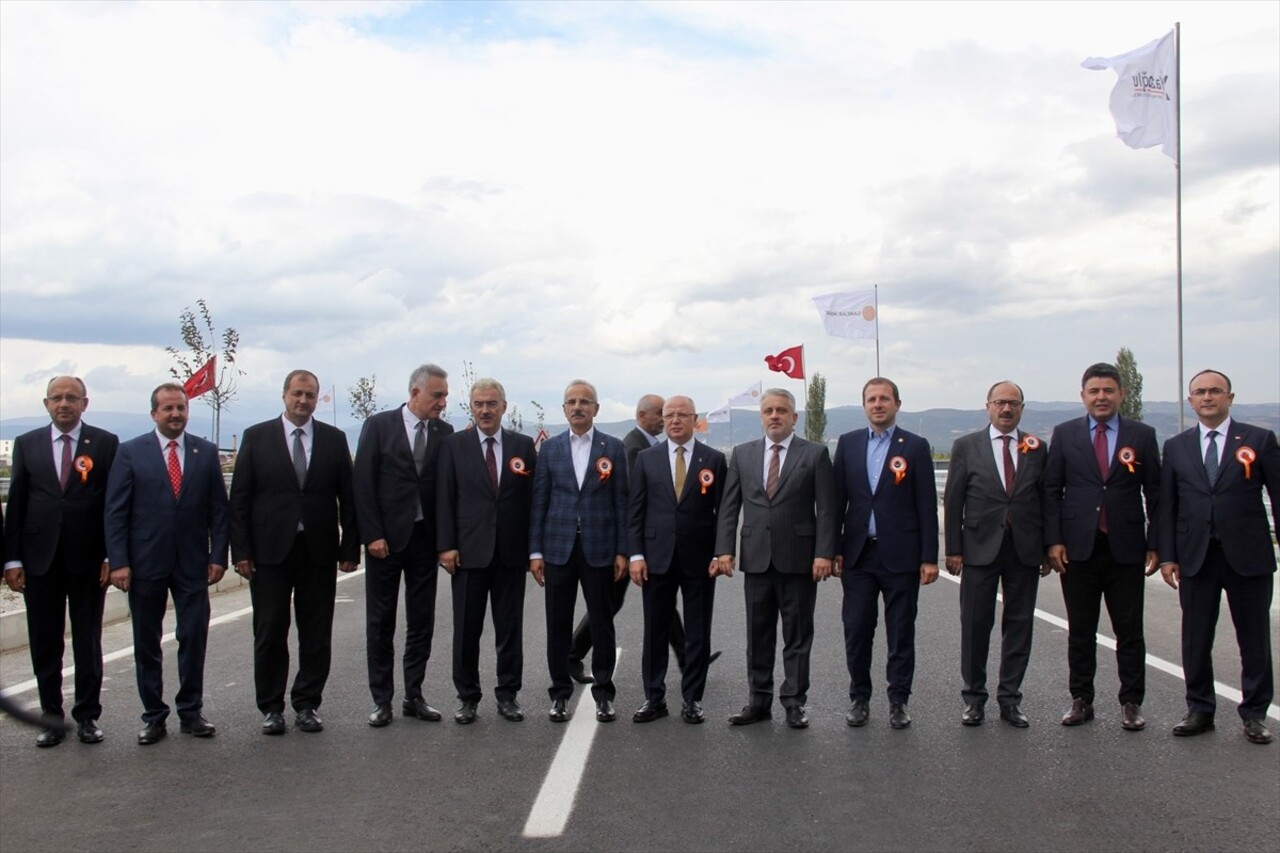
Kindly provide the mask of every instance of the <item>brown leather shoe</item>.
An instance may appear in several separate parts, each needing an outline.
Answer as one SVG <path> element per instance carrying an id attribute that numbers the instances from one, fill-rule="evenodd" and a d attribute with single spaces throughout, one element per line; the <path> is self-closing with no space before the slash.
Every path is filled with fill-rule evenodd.
<path id="1" fill-rule="evenodd" d="M 1092 720 L 1094 716 L 1094 712 L 1092 704 L 1080 698 L 1073 698 L 1071 709 L 1063 717 L 1061 723 L 1065 726 L 1077 726 L 1082 724 L 1087 721 Z"/>
<path id="2" fill-rule="evenodd" d="M 1146 723 L 1141 711 L 1141 706 L 1135 703 L 1124 703 L 1122 707 L 1122 728 L 1128 731 L 1139 731 L 1145 728 Z"/>

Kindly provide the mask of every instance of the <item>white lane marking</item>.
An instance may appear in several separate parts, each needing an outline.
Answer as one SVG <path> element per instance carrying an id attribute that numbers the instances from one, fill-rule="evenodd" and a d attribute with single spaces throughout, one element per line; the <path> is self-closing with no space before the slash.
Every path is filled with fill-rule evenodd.
<path id="1" fill-rule="evenodd" d="M 252 605 L 210 619 L 209 628 L 233 621 L 252 613 Z M 31 679 L 0 690 L 0 694 L 8 697 L 18 695 L 36 689 L 37 683 L 36 679 Z M 119 659 L 133 655 L 133 645 L 103 655 L 103 661 L 104 665 Z M 336 579 L 340 583 L 363 573 L 363 568 L 352 573 L 341 575 Z M 174 632 L 164 634 L 161 640 L 161 645 L 175 641 L 176 636 Z M 63 669 L 63 676 L 64 680 L 75 673 L 74 665 Z"/>
<path id="2" fill-rule="evenodd" d="M 581 783 L 593 741 L 600 724 L 595 721 L 593 714 L 583 712 L 590 694 L 589 687 L 584 686 L 562 741 L 550 766 L 523 830 L 525 838 L 557 837 L 563 834 Z M 615 673 L 623 651 L 618 647 L 615 664 Z"/>
<path id="3" fill-rule="evenodd" d="M 1182 667 L 1147 653 L 1145 662 L 1148 666 L 1172 675 L 1185 682 L 1185 674 Z M 1243 699 L 1241 691 L 1231 686 L 1215 680 L 1214 685 L 1216 694 L 1238 705 Z M 1035 617 L 1065 630 L 1069 627 L 1067 621 L 1055 615 L 1037 608 L 1034 612 Z M 1101 633 L 1096 634 L 1098 644 L 1112 650 L 1116 650 L 1116 640 Z M 1272 704 L 1268 707 L 1267 716 L 1280 722 L 1280 706 Z M 939 576 L 959 585 L 961 579 L 941 570 Z M 1003 595 L 997 591 L 997 600 L 1003 602 Z"/>

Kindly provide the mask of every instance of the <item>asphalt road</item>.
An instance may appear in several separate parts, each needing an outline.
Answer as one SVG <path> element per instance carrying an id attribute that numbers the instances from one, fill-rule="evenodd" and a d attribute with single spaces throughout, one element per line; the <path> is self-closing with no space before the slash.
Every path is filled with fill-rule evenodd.
<path id="1" fill-rule="evenodd" d="M 873 700 L 871 724 L 855 731 L 842 722 L 848 699 L 836 580 L 820 589 L 807 731 L 790 731 L 781 720 L 735 729 L 725 721 L 746 699 L 741 577 L 719 581 L 714 643 L 725 655 L 713 666 L 705 700 L 709 723 L 687 726 L 675 716 L 642 726 L 629 721 L 642 699 L 640 668 L 641 604 L 635 589 L 619 618 L 618 723 L 597 725 L 588 698 L 569 726 L 549 724 L 542 591 L 530 582 L 526 602 L 525 723 L 504 722 L 487 695 L 476 725 L 454 725 L 449 597 L 442 582 L 436 642 L 426 681 L 427 700 L 447 713 L 444 723 L 400 719 L 385 729 L 368 728 L 362 575 L 339 584 L 332 674 L 323 707 L 324 733 L 262 737 L 253 700 L 249 603 L 245 590 L 216 596 L 206 672 L 206 715 L 220 727 L 216 738 L 201 741 L 178 733 L 175 719 L 166 740 L 145 749 L 134 742 L 139 723 L 127 621 L 105 629 L 105 651 L 125 651 L 107 665 L 103 744 L 36 750 L 33 732 L 10 719 L 0 720 L 0 846 L 4 851 L 405 850 L 1274 850 L 1280 837 L 1280 744 L 1262 747 L 1244 741 L 1232 701 L 1220 700 L 1217 732 L 1185 741 L 1168 733 L 1184 712 L 1182 681 L 1157 667 L 1149 667 L 1145 733 L 1120 729 L 1113 653 L 1100 649 L 1097 720 L 1070 730 L 1057 723 L 1066 706 L 1066 635 L 1050 622 L 1038 621 L 1023 705 L 1033 724 L 1021 732 L 992 719 L 976 729 L 959 725 L 958 586 L 944 579 L 922 591 L 912 727 L 891 731 L 881 682 Z M 1179 663 L 1176 596 L 1154 577 L 1148 581 L 1147 629 L 1150 655 Z M 1218 679 L 1239 687 L 1234 642 L 1225 608 L 1218 643 Z M 21 650 L 0 657 L 0 681 L 15 686 L 31 677 L 27 652 Z M 562 833 L 537 838 L 525 834 L 557 800 L 565 810 Z M 1058 581 L 1052 576 L 1041 584 L 1040 608 L 1063 617 Z M 489 692 L 493 682 L 492 631 L 486 631 L 481 675 Z M 176 691 L 176 646 L 166 643 L 167 696 Z M 874 672 L 883 673 L 883 639 L 879 636 Z"/>

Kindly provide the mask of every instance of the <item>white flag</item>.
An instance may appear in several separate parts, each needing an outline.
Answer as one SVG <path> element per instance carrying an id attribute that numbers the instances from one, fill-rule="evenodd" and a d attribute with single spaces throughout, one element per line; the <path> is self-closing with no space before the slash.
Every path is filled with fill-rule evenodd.
<path id="1" fill-rule="evenodd" d="M 731 402 L 715 410 L 708 412 L 704 420 L 708 423 L 726 423 L 730 422 L 732 401 Z"/>
<path id="2" fill-rule="evenodd" d="M 876 292 L 872 290 L 829 294 L 812 298 L 822 318 L 826 332 L 830 335 L 851 338 L 869 338 L 874 339 L 878 337 L 878 319 L 876 305 Z"/>
<path id="3" fill-rule="evenodd" d="M 728 407 L 741 405 L 752 406 L 756 406 L 759 404 L 762 392 L 762 382 L 758 381 L 741 393 L 731 398 L 725 408 L 727 412 Z M 718 422 L 712 420 L 708 417 L 709 422 Z"/>
<path id="4" fill-rule="evenodd" d="M 1110 96 L 1110 109 L 1117 126 L 1117 136 L 1129 147 L 1139 149 L 1162 145 L 1162 152 L 1178 162 L 1177 71 L 1177 57 L 1175 34 L 1172 30 L 1166 35 L 1130 52 L 1109 58 L 1091 57 L 1084 60 L 1081 66 L 1093 70 L 1114 69 L 1119 78 Z"/>

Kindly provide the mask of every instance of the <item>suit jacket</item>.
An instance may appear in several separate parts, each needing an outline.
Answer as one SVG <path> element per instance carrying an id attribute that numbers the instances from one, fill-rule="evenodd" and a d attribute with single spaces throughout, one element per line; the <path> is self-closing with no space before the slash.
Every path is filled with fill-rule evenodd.
<path id="1" fill-rule="evenodd" d="M 230 493 L 230 542 L 233 562 L 248 559 L 267 566 L 285 563 L 301 522 L 310 559 L 317 566 L 359 561 L 359 548 L 349 446 L 344 432 L 313 418 L 312 450 L 304 484 L 299 486 L 292 458 L 292 443 L 286 434 L 280 417 L 246 428 L 236 461 Z"/>
<path id="2" fill-rule="evenodd" d="M 728 463 L 725 491 L 719 514 L 715 554 L 735 554 L 740 509 L 742 514 L 740 569 L 748 573 L 762 573 L 772 566 L 780 572 L 811 575 L 814 558 L 833 558 L 836 535 L 835 490 L 830 459 L 824 446 L 794 436 L 780 471 L 777 489 L 772 500 L 766 495 L 763 480 L 765 437 L 736 446 Z"/>
<path id="3" fill-rule="evenodd" d="M 191 577 L 206 577 L 208 565 L 227 566 L 228 534 L 228 498 L 217 449 L 212 443 L 187 433 L 184 440 L 183 478 L 178 498 L 173 495 L 164 455 L 155 430 L 121 444 L 108 479 L 105 514 L 106 547 L 111 569 L 129 566 L 135 579 L 158 580 L 179 572 Z"/>
<path id="4" fill-rule="evenodd" d="M 1048 452 L 1043 442 L 1033 450 L 1020 445 L 1026 433 L 1016 430 L 1009 450 L 1017 459 L 1012 496 L 1007 493 L 992 450 L 989 427 L 957 439 L 953 446 L 944 493 L 945 531 L 945 552 L 951 556 L 962 556 L 967 565 L 985 566 L 995 562 L 1001 548 L 1007 519 L 1019 562 L 1028 566 L 1038 566 L 1044 561 L 1043 518 L 1042 506 L 1043 478 Z"/>
<path id="5" fill-rule="evenodd" d="M 936 484 L 932 457 L 928 443 L 921 437 L 896 426 L 874 494 L 870 489 L 866 461 L 868 428 L 856 429 L 842 435 L 838 441 L 835 460 L 836 504 L 838 514 L 842 521 L 839 549 L 846 566 L 852 566 L 861 553 L 868 537 L 871 512 L 875 511 L 880 559 L 889 571 L 901 573 L 918 573 L 922 563 L 936 563 L 938 559 L 938 529 Z M 907 467 L 901 482 L 896 482 L 890 466 L 897 457 L 906 460 Z"/>
<path id="6" fill-rule="evenodd" d="M 698 441 L 694 442 L 686 467 L 687 474 L 682 493 L 677 501 L 669 460 L 669 442 L 664 440 L 638 454 L 632 477 L 630 496 L 630 554 L 644 554 L 649 573 L 659 575 L 668 572 L 679 550 L 688 565 L 708 567 L 715 554 L 717 515 L 727 477 L 727 465 L 724 454 Z"/>
<path id="7" fill-rule="evenodd" d="M 449 436 L 443 441 L 437 464 L 436 530 L 438 551 L 458 550 L 460 569 L 482 569 L 492 564 L 495 554 L 503 568 L 527 570 L 530 520 L 534 476 L 538 462 L 532 438 L 505 428 L 502 432 L 499 486 L 496 495 L 491 485 L 482 444 L 475 430 L 465 430 Z"/>
<path id="8" fill-rule="evenodd" d="M 1049 545 L 1064 544 L 1070 561 L 1087 560 L 1092 554 L 1099 525 L 1099 509 L 1105 507 L 1110 549 L 1114 558 L 1120 563 L 1141 563 L 1145 561 L 1145 551 L 1157 551 L 1160 462 L 1154 428 L 1140 422 L 1119 417 L 1115 451 L 1106 479 L 1102 477 L 1097 463 L 1087 416 L 1058 424 L 1053 431 L 1044 478 L 1045 542 Z M 1120 451 L 1127 448 L 1136 454 L 1131 467 L 1117 461 Z"/>
<path id="9" fill-rule="evenodd" d="M 653 446 L 650 442 L 645 432 L 636 425 L 623 439 L 623 443 L 626 453 L 628 472 L 629 478 L 633 471 L 637 457 L 643 451 Z"/>
<path id="10" fill-rule="evenodd" d="M 71 470 L 65 493 L 59 482 L 53 458 L 51 427 L 47 425 L 19 436 L 14 443 L 5 543 L 4 561 L 20 561 L 27 574 L 37 576 L 47 573 L 61 544 L 65 566 L 73 573 L 97 573 L 105 556 L 104 512 L 107 480 L 119 445 L 116 435 L 84 423 L 72 458 L 88 457 L 93 466 L 84 474 Z"/>
<path id="11" fill-rule="evenodd" d="M 418 508 L 422 509 L 430 546 L 434 551 L 436 516 L 433 505 L 436 493 L 436 466 L 442 440 L 453 432 L 453 427 L 440 419 L 428 420 L 426 455 L 421 475 L 416 469 L 403 417 L 404 403 L 396 409 L 375 414 L 365 421 L 358 444 L 353 473 L 356 508 L 360 538 L 366 545 L 381 539 L 386 539 L 390 552 L 402 551 L 409 545 Z"/>
<path id="12" fill-rule="evenodd" d="M 1210 488 L 1205 470 L 1197 426 L 1185 431 L 1165 442 L 1160 501 L 1159 554 L 1161 562 L 1177 562 L 1183 575 L 1195 576 L 1204 562 L 1212 530 L 1216 532 L 1227 560 L 1234 570 L 1245 577 L 1276 572 L 1277 565 L 1262 496 L 1264 486 L 1269 498 L 1273 525 L 1280 515 L 1280 447 L 1273 431 L 1232 420 L 1228 434 L 1223 437 L 1224 449 L 1217 482 Z M 1245 466 L 1235 455 L 1247 446 L 1256 455 L 1246 476 Z"/>
<path id="13" fill-rule="evenodd" d="M 625 448 L 618 438 L 602 433 L 597 427 L 583 484 L 579 489 L 573 465 L 568 430 L 544 441 L 534 479 L 529 547 L 530 553 L 541 553 L 546 562 L 562 566 L 569 562 L 579 529 L 584 557 L 590 566 L 612 565 L 616 555 L 627 555 L 628 485 Z M 612 467 L 607 477 L 600 472 L 601 459 L 607 459 Z"/>

